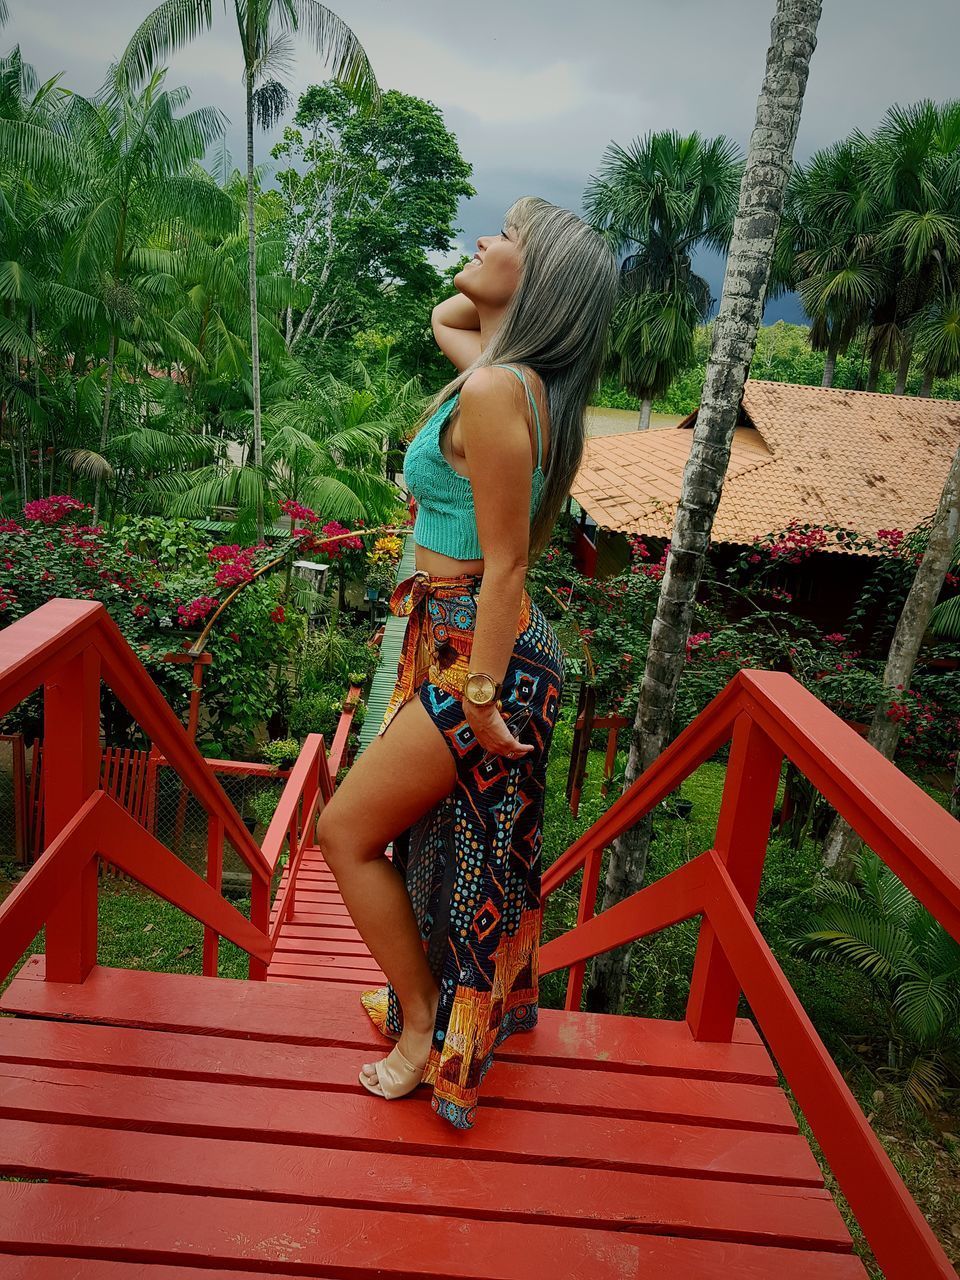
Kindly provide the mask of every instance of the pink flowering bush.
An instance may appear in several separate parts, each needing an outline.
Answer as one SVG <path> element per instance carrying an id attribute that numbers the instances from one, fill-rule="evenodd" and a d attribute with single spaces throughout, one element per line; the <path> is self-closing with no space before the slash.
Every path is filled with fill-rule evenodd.
<path id="1" fill-rule="evenodd" d="M 90 509 L 82 502 L 68 495 L 56 495 L 27 502 L 23 510 L 25 521 L 36 522 L 49 526 L 57 525 L 70 513 Z"/>
<path id="2" fill-rule="evenodd" d="M 180 627 L 191 627 L 202 621 L 217 608 L 218 601 L 215 597 L 200 595 L 186 604 L 179 605 L 177 610 Z"/>
<path id="3" fill-rule="evenodd" d="M 257 553 L 265 548 L 262 542 L 250 547 L 242 548 L 236 544 L 217 546 L 208 551 L 208 559 L 218 566 L 214 574 L 214 582 L 219 588 L 230 589 L 252 581 L 255 576 Z"/>

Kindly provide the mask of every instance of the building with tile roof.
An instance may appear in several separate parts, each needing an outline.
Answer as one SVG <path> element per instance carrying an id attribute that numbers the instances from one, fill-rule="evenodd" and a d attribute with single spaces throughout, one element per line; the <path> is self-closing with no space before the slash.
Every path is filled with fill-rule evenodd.
<path id="1" fill-rule="evenodd" d="M 714 544 L 749 544 L 759 537 L 782 529 L 794 518 L 803 523 L 838 526 L 872 536 L 882 529 L 910 530 L 935 510 L 952 457 L 960 442 L 960 402 L 748 380 L 712 536 Z M 669 539 L 680 493 L 681 481 L 693 438 L 696 411 L 675 427 L 588 438 L 582 466 L 570 491 L 578 506 L 600 530 Z"/>

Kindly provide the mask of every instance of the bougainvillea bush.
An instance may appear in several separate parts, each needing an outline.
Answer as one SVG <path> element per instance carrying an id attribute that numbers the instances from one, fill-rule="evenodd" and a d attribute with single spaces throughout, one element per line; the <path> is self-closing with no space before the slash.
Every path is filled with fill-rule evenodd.
<path id="1" fill-rule="evenodd" d="M 275 683 L 268 678 L 272 666 L 285 657 L 302 636 L 303 618 L 291 605 L 279 603 L 283 577 L 274 574 L 252 582 L 258 564 L 283 552 L 283 542 L 271 546 L 208 545 L 204 553 L 196 555 L 196 531 L 188 525 L 178 538 L 167 520 L 167 540 L 192 549 L 182 573 L 149 554 L 153 531 L 139 526 L 114 532 L 89 524 L 91 510 L 68 496 L 56 496 L 27 504 L 20 519 L 0 519 L 0 625 L 6 625 L 57 596 L 102 602 L 177 713 L 185 720 L 191 679 L 190 667 L 164 661 L 164 656 L 191 641 L 234 586 L 248 583 L 213 629 L 207 648 L 214 659 L 204 672 L 204 728 L 213 736 L 242 752 L 256 726 L 276 709 Z M 119 744 L 133 729 L 128 717 L 105 690 L 104 712 L 107 741 Z M 40 701 L 35 696 L 8 718 L 8 728 L 20 728 L 30 736 L 39 730 Z"/>
<path id="2" fill-rule="evenodd" d="M 946 669 L 951 657 L 960 656 L 958 645 L 925 644 L 910 688 L 885 692 L 881 679 L 893 625 L 923 548 L 896 530 L 879 530 L 874 538 L 831 527 L 809 526 L 796 521 L 748 546 L 721 580 L 708 562 L 686 645 L 684 669 L 678 689 L 674 733 L 686 726 L 742 668 L 788 671 L 842 718 L 858 724 L 869 722 L 878 704 L 902 726 L 897 764 L 918 774 L 953 768 L 960 735 L 960 671 Z M 533 572 L 538 601 L 555 620 L 566 646 L 568 674 L 585 674 L 589 668 L 582 649 L 586 643 L 594 666 L 597 714 L 617 712 L 632 720 L 636 712 L 652 620 L 669 547 L 655 549 L 638 536 L 628 539 L 630 561 L 620 574 L 601 580 L 580 576 L 559 537 L 549 546 Z M 792 610 L 792 597 L 784 585 L 783 565 L 796 565 L 827 548 L 845 548 L 868 545 L 875 553 L 876 567 L 864 595 L 843 631 L 825 632 Z M 878 598 L 900 602 L 885 612 L 885 627 L 863 625 L 868 610 Z M 948 578 L 946 592 L 959 585 Z"/>

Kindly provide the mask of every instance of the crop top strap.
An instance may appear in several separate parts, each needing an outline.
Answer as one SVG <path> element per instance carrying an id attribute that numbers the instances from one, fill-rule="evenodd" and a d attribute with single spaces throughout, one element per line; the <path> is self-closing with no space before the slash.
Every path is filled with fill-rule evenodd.
<path id="1" fill-rule="evenodd" d="M 537 459 L 536 466 L 541 467 L 542 450 L 541 426 L 537 404 L 524 377 L 522 372 L 514 366 L 509 364 L 493 366 L 508 368 L 517 375 L 523 385 L 534 411 L 537 433 Z"/>

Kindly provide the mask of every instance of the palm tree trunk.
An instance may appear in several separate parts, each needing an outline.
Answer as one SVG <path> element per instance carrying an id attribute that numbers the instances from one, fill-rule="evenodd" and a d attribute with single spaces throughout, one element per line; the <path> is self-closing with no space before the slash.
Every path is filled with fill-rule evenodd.
<path id="1" fill-rule="evenodd" d="M 913 344 L 911 338 L 904 338 L 895 382 L 894 395 L 904 395 L 912 354 Z"/>
<path id="2" fill-rule="evenodd" d="M 638 430 L 644 431 L 649 429 L 650 423 L 652 404 L 652 398 L 648 397 L 644 397 L 641 402 L 640 416 L 639 419 Z"/>
<path id="3" fill-rule="evenodd" d="M 108 351 L 107 372 L 105 387 L 99 449 L 101 456 L 105 453 L 108 438 L 110 414 L 115 370 L 116 342 L 116 331 L 111 329 Z M 97 523 L 100 499 L 101 476 L 98 472 L 95 484 L 93 523 Z"/>
<path id="4" fill-rule="evenodd" d="M 254 180 L 254 143 L 253 74 L 249 68 L 246 74 L 247 185 L 248 276 L 249 280 L 251 357 L 253 402 L 253 450 L 254 466 L 259 471 L 262 465 L 262 440 L 259 341 L 256 259 Z M 264 516 L 262 500 L 258 497 L 257 508 L 257 522 L 258 538 L 262 539 L 264 530 Z"/>
<path id="5" fill-rule="evenodd" d="M 671 540 L 671 547 L 652 630 L 636 720 L 631 731 L 624 790 L 661 754 L 669 738 L 695 600 L 728 461 L 747 371 L 753 355 L 792 157 L 822 0 L 778 0 L 755 123 L 743 178 L 704 389 Z M 605 910 L 642 886 L 647 858 L 650 826 L 649 818 L 613 842 L 602 901 Z M 590 1009 L 609 1010 L 621 1006 L 632 947 L 600 955 L 593 963 L 587 1002 Z"/>
<path id="6" fill-rule="evenodd" d="M 934 380 L 934 374 L 931 368 L 927 368 L 924 373 L 922 384 L 918 394 L 921 397 L 929 397 L 932 392 L 932 388 Z"/>
<path id="7" fill-rule="evenodd" d="M 824 371 L 821 386 L 827 388 L 831 388 L 834 382 L 837 358 L 839 349 L 839 339 L 831 339 L 825 357 Z"/>
<path id="8" fill-rule="evenodd" d="M 881 353 L 879 349 L 875 349 L 871 357 L 867 386 L 866 390 L 869 392 L 876 392 L 878 383 L 881 366 Z"/>
<path id="9" fill-rule="evenodd" d="M 909 688 L 919 648 L 951 563 L 960 528 L 960 448 L 954 457 L 943 489 L 926 548 L 900 615 L 889 650 L 882 681 L 886 693 Z M 834 820 L 824 845 L 823 861 L 825 866 L 835 868 L 836 878 L 849 879 L 853 870 L 853 858 L 861 840 L 838 814 Z M 875 709 L 867 740 L 889 760 L 893 760 L 901 730 L 901 721 L 887 717 L 887 699 L 885 695 Z"/>

